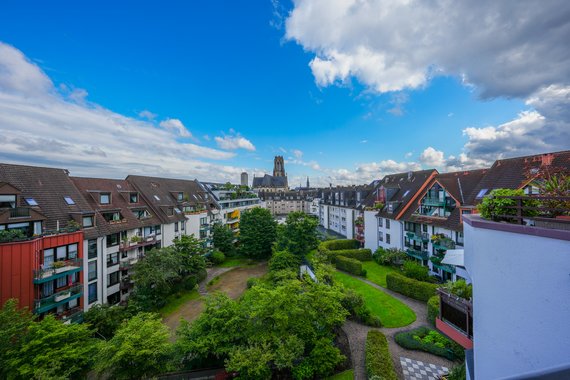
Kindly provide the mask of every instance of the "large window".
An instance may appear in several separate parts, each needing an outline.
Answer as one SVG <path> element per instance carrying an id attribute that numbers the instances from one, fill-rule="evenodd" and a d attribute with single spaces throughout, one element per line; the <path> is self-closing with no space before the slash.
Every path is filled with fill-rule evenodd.
<path id="1" fill-rule="evenodd" d="M 88 240 L 88 259 L 98 258 L 97 257 L 97 239 L 92 239 Z"/>
<path id="2" fill-rule="evenodd" d="M 88 263 L 88 281 L 91 281 L 96 279 L 97 277 L 97 261 L 92 261 Z"/>
<path id="3" fill-rule="evenodd" d="M 96 282 L 88 285 L 88 303 L 91 304 L 97 301 L 98 296 L 97 293 L 97 284 Z"/>
<path id="4" fill-rule="evenodd" d="M 118 252 L 116 253 L 108 254 L 107 257 L 107 267 L 111 267 L 119 264 L 119 254 Z"/>
<path id="5" fill-rule="evenodd" d="M 109 273 L 107 278 L 108 282 L 107 287 L 110 287 L 119 283 L 120 277 L 120 272 L 118 271 L 110 274 Z"/>
<path id="6" fill-rule="evenodd" d="M 16 195 L 0 195 L 0 208 L 15 208 L 16 206 Z"/>

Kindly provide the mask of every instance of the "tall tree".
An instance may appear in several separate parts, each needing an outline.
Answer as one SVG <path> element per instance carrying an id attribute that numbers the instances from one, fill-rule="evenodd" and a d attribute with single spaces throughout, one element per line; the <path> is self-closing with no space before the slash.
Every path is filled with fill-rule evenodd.
<path id="1" fill-rule="evenodd" d="M 10 360 L 9 366 L 19 376 L 8 376 L 13 377 L 43 379 L 64 379 L 82 377 L 90 370 L 94 356 L 102 342 L 92 338 L 92 332 L 86 324 L 65 324 L 48 314 L 41 322 L 30 323 L 26 334 L 22 339 L 21 345 L 16 356 Z"/>
<path id="2" fill-rule="evenodd" d="M 193 236 L 184 235 L 174 240 L 173 249 L 174 253 L 179 256 L 181 267 L 181 273 L 185 275 L 190 274 L 196 274 L 205 268 L 206 264 L 203 255 L 206 251 L 201 242 Z"/>
<path id="3" fill-rule="evenodd" d="M 304 256 L 318 245 L 318 233 L 317 231 L 318 221 L 316 217 L 299 212 L 293 212 L 288 215 L 285 224 L 280 226 L 278 230 L 277 246 L 279 250 L 286 250 L 293 254 L 300 256 Z"/>
<path id="4" fill-rule="evenodd" d="M 104 344 L 96 357 L 96 369 L 99 373 L 107 375 L 115 379 L 137 379 L 151 377 L 167 370 L 172 356 L 172 345 L 169 341 L 169 329 L 162 323 L 159 315 L 151 313 L 139 313 L 129 320 L 124 322 L 112 339 Z"/>
<path id="5" fill-rule="evenodd" d="M 235 255 L 236 251 L 234 242 L 235 238 L 234 233 L 226 226 L 220 223 L 216 223 L 213 227 L 213 246 L 218 250 L 224 253 L 225 255 L 230 257 Z"/>
<path id="6" fill-rule="evenodd" d="M 272 251 L 272 246 L 276 239 L 276 230 L 277 224 L 269 210 L 259 207 L 243 212 L 240 219 L 240 245 L 239 250 L 242 255 L 254 258 L 265 258 L 270 256 Z"/>
<path id="7" fill-rule="evenodd" d="M 19 309 L 17 299 L 9 299 L 0 310 L 0 379 L 7 379 L 10 371 L 9 364 L 10 360 L 16 356 L 29 327 L 32 323 L 33 317 L 31 313 L 26 309 Z"/>

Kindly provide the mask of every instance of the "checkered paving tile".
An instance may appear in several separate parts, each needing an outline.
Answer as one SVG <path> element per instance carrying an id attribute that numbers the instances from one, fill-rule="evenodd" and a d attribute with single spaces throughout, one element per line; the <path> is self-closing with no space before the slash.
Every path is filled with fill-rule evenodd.
<path id="1" fill-rule="evenodd" d="M 403 357 L 400 357 L 400 362 L 403 370 L 404 378 L 407 380 L 437 380 L 441 375 L 445 374 L 449 371 L 447 367 L 439 366 L 432 364 L 422 362 Z"/>

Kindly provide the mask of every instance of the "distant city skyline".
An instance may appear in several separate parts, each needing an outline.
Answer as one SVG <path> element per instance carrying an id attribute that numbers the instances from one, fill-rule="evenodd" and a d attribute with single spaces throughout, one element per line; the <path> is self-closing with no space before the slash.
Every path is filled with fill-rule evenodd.
<path id="1" fill-rule="evenodd" d="M 390 173 L 430 168 L 446 171 L 488 167 L 495 159 L 570 149 L 570 51 L 566 39 L 570 32 L 570 21 L 557 18 L 570 9 L 568 2 L 488 2 L 473 4 L 452 3 L 442 10 L 439 3 L 410 2 L 388 6 L 382 1 L 270 0 L 255 2 L 176 2 L 168 6 L 134 2 L 63 3 L 23 2 L 5 4 L 0 15 L 0 162 L 68 168 L 74 176 L 104 175 L 115 179 L 135 174 L 239 183 L 242 171 L 250 177 L 272 173 L 274 155 L 283 155 L 290 186 L 304 185 L 308 176 L 314 186 L 364 184 Z"/>

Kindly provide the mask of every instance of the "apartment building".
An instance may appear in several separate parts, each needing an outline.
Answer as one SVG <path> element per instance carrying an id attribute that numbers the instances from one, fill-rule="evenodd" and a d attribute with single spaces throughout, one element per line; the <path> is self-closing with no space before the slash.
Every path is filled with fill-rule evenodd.
<path id="1" fill-rule="evenodd" d="M 320 189 L 319 196 L 320 201 L 319 208 L 319 222 L 324 228 L 335 232 L 349 239 L 353 239 L 364 240 L 364 229 L 362 224 L 358 224 L 356 220 L 363 220 L 364 201 L 373 189 L 371 185 L 362 185 L 360 186 L 340 187 L 324 189 Z"/>
<path id="2" fill-rule="evenodd" d="M 303 191 L 263 192 L 258 193 L 259 197 L 264 203 L 264 208 L 266 208 L 275 216 L 282 216 L 287 215 L 292 212 L 301 212 L 309 214 L 310 212 L 313 199 L 313 195 L 311 192 Z"/>
<path id="3" fill-rule="evenodd" d="M 477 215 L 465 215 L 463 219 L 465 236 L 464 263 L 473 283 L 473 297 L 468 301 L 440 290 L 440 313 L 436 321 L 437 328 L 466 349 L 467 379 L 570 379 L 570 357 L 567 352 L 570 342 L 570 304 L 567 299 L 570 292 L 569 270 L 570 266 L 570 225 L 567 219 L 547 218 L 522 218 L 510 223 L 486 220 Z"/>
<path id="4" fill-rule="evenodd" d="M 45 315 L 52 314 L 57 318 L 70 322 L 82 320 L 82 311 L 85 304 L 84 293 L 84 240 L 97 237 L 95 231 L 80 228 L 83 224 L 93 222 L 95 215 L 93 211 L 69 178 L 66 170 L 18 165 L 0 164 L 0 236 L 4 236 L 0 243 L 0 304 L 11 298 L 18 298 L 20 306 L 27 307 L 41 318 Z M 9 231 L 20 231 L 21 235 L 17 238 L 10 238 L 4 234 Z"/>
<path id="5" fill-rule="evenodd" d="M 126 301 L 133 288 L 131 273 L 133 265 L 151 249 L 161 247 L 162 234 L 161 221 L 145 201 L 139 192 L 126 180 L 94 178 L 71 177 L 71 180 L 95 213 L 95 219 L 83 224 L 84 231 L 91 230 L 96 231 L 96 236 L 83 242 L 85 252 L 84 265 L 87 271 L 84 289 L 87 299 L 85 310 L 96 304 L 116 304 Z"/>

